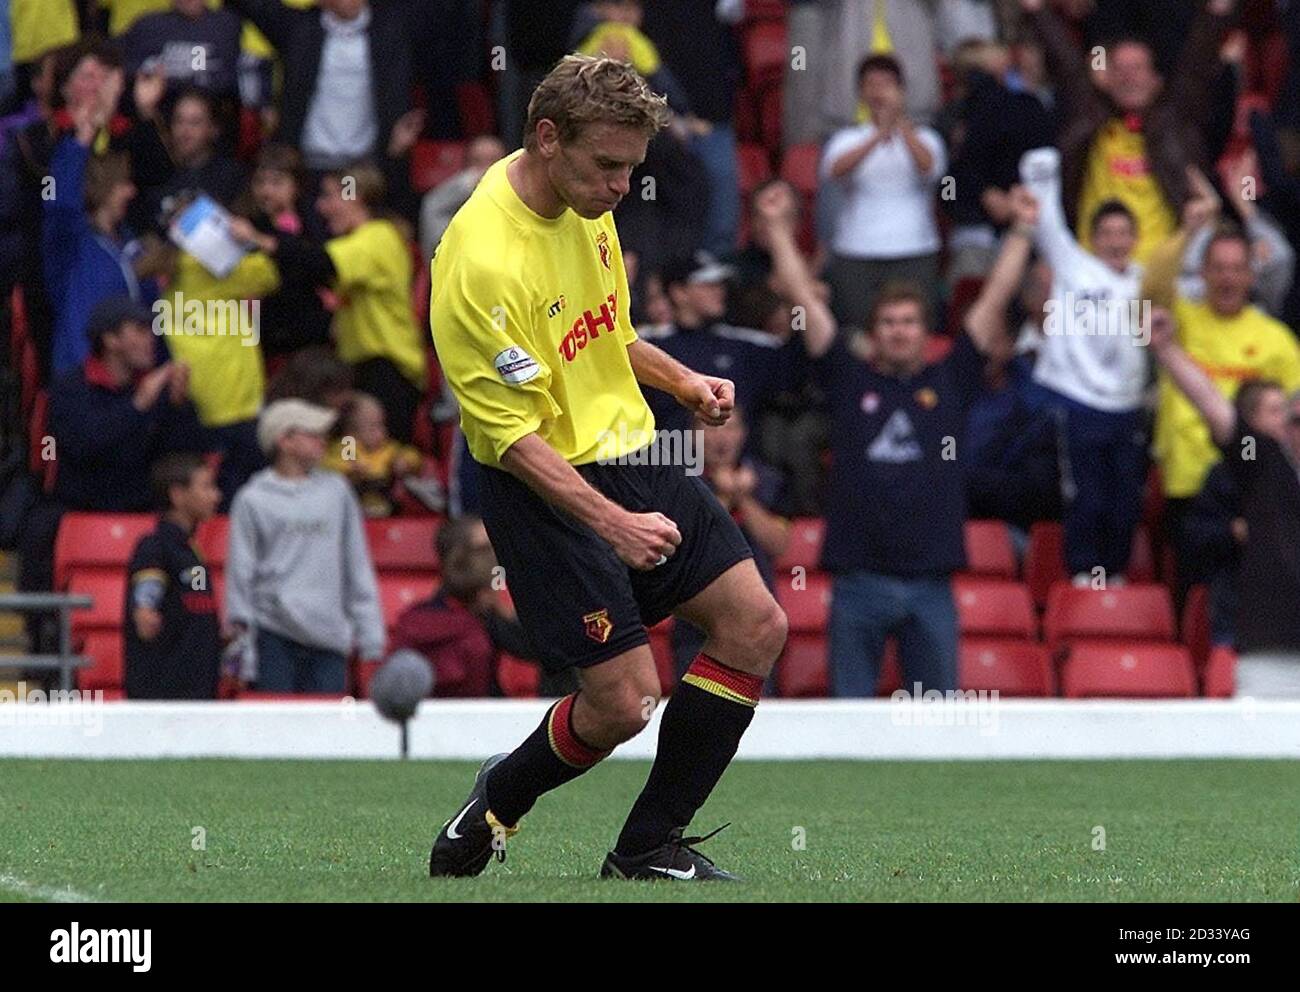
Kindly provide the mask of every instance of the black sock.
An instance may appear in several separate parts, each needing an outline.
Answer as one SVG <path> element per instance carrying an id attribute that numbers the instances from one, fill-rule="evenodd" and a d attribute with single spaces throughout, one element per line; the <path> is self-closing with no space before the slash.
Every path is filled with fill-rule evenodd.
<path id="1" fill-rule="evenodd" d="M 708 797 L 735 754 L 741 738 L 752 719 L 764 679 L 728 667 L 702 653 L 692 663 L 667 704 L 661 721 L 656 758 L 645 786 L 629 814 L 614 851 L 623 856 L 637 856 L 660 846 L 675 828 L 685 827 Z"/>
<path id="2" fill-rule="evenodd" d="M 488 806 L 498 821 L 511 828 L 529 811 L 541 795 L 581 775 L 611 752 L 596 750 L 577 737 L 572 725 L 572 709 L 577 693 L 562 698 L 550 709 L 537 729 L 506 758 L 493 768 L 486 784 Z"/>

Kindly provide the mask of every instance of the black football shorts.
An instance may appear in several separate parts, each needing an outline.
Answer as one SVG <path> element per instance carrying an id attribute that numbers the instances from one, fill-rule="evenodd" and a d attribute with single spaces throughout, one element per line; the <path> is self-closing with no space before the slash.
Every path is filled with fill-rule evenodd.
<path id="1" fill-rule="evenodd" d="M 737 563 L 754 555 L 738 526 L 699 476 L 688 475 L 683 465 L 594 463 L 575 467 L 587 482 L 606 497 L 633 512 L 660 512 L 676 524 L 683 540 L 666 562 L 648 571 L 633 570 L 589 527 L 543 499 L 521 481 L 503 470 L 480 465 L 481 506 L 484 522 L 519 617 L 548 671 L 594 665 L 648 642 L 646 628 L 659 622 Z"/>

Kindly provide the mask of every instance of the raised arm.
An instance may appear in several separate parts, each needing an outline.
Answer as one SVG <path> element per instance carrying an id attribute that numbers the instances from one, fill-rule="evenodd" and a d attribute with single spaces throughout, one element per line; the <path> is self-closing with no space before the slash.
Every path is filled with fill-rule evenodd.
<path id="1" fill-rule="evenodd" d="M 1076 120 L 1084 115 L 1089 105 L 1101 99 L 1092 85 L 1090 70 L 1080 50 L 1060 17 L 1045 0 L 1020 0 L 1021 9 L 1026 15 L 1032 30 L 1043 49 L 1048 71 L 1055 85 L 1061 120 Z"/>
<path id="2" fill-rule="evenodd" d="M 787 213 L 780 187 L 769 187 L 755 199 L 757 222 L 766 228 L 773 265 L 772 281 L 785 299 L 802 310 L 802 330 L 806 350 L 811 357 L 818 358 L 831 348 L 838 330 L 837 322 L 820 294 L 816 280 L 798 247 L 793 218 Z"/>
<path id="3" fill-rule="evenodd" d="M 1200 171 L 1190 166 L 1187 171 L 1192 198 L 1184 208 L 1182 223 L 1178 231 L 1159 246 L 1148 261 L 1141 288 L 1141 299 L 1150 300 L 1155 307 L 1172 308 L 1177 295 L 1176 281 L 1183 264 L 1183 259 L 1193 235 L 1216 220 L 1221 210 L 1221 202 L 1213 187 Z"/>
<path id="4" fill-rule="evenodd" d="M 1006 311 L 1019 290 L 1030 259 L 1034 233 L 1039 211 L 1038 203 L 1031 193 L 1022 186 L 1015 186 L 1010 193 L 1014 222 L 1003 238 L 1000 252 L 976 300 L 965 316 L 964 327 L 979 351 L 984 354 L 992 353 L 997 337 L 1005 332 Z"/>
<path id="5" fill-rule="evenodd" d="M 1205 420 L 1216 443 L 1223 444 L 1231 440 L 1236 426 L 1236 415 L 1233 405 L 1219 390 L 1208 376 L 1175 341 L 1173 316 L 1165 308 L 1156 308 L 1151 315 L 1151 346 L 1157 361 Z"/>

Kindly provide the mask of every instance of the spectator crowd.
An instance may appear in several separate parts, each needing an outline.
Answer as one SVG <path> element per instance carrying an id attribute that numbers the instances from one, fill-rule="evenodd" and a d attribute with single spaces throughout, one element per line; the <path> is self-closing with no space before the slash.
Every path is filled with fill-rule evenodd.
<path id="1" fill-rule="evenodd" d="M 909 687 L 957 689 L 959 621 L 952 580 L 966 569 L 966 521 L 1002 520 L 1022 552 L 1034 524 L 1060 522 L 1064 575 L 1079 588 L 1122 588 L 1142 530 L 1178 605 L 1206 587 L 1213 643 L 1239 650 L 1238 691 L 1300 696 L 1300 288 L 1293 275 L 1300 228 L 1300 4 L 1293 0 L 398 0 L 0 0 L 0 293 L 3 303 L 0 506 L 24 591 L 55 588 L 55 536 L 67 512 L 160 513 L 129 563 L 123 624 L 129 696 L 212 698 L 232 679 L 272 692 L 343 693 L 350 661 L 415 649 L 430 659 L 439 695 L 500 694 L 499 659 L 535 654 L 494 581 L 492 550 L 477 519 L 476 476 L 428 333 L 429 263 L 450 220 L 489 166 L 518 146 L 530 90 L 567 51 L 630 61 L 672 110 L 616 212 L 637 332 L 691 367 L 736 381 L 737 417 L 703 434 L 702 477 L 747 533 L 766 582 L 781 585 L 795 518 L 824 519 L 822 554 L 802 567 L 829 573 L 828 690 L 835 696 L 873 696 L 891 649 Z M 442 582 L 387 629 L 365 534 L 368 520 L 439 514 Z M 184 578 L 204 571 L 193 536 L 215 513 L 229 516 L 223 595 Z M 646 389 L 660 430 L 699 427 L 665 395 Z M 695 655 L 701 634 L 678 622 L 670 648 L 679 661 Z M 30 623 L 31 650 L 48 650 L 55 631 Z"/>

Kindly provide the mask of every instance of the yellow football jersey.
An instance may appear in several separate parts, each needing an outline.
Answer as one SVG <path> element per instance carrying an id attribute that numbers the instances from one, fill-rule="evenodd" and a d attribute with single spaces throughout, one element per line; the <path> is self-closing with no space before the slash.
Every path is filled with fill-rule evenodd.
<path id="1" fill-rule="evenodd" d="M 1286 326 L 1255 307 L 1249 305 L 1236 318 L 1220 318 L 1204 303 L 1179 300 L 1175 308 L 1179 337 L 1185 350 L 1230 400 L 1243 382 L 1252 379 L 1275 379 L 1288 393 L 1300 387 L 1300 346 Z M 1180 390 L 1162 372 L 1155 428 L 1155 455 L 1161 466 L 1165 493 L 1172 498 L 1194 497 L 1202 488 L 1207 472 L 1221 457 L 1204 420 Z"/>
<path id="2" fill-rule="evenodd" d="M 525 205 L 507 179 L 507 166 L 521 151 L 493 165 L 448 227 L 432 262 L 431 324 L 436 350 L 445 376 L 461 406 L 461 423 L 472 456 L 483 465 L 498 466 L 506 449 L 533 431 L 575 466 L 618 456 L 645 446 L 653 439 L 654 419 L 632 371 L 627 347 L 638 338 L 630 323 L 627 279 L 614 221 L 610 213 L 589 221 L 568 210 L 555 220 L 539 216 Z"/>

